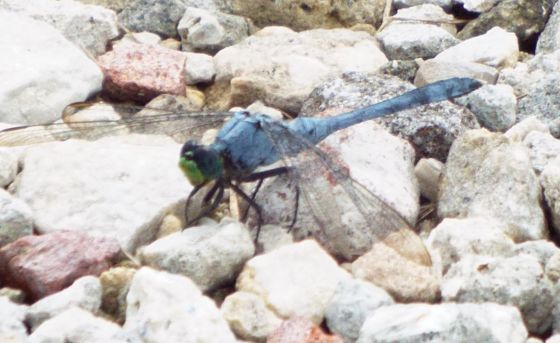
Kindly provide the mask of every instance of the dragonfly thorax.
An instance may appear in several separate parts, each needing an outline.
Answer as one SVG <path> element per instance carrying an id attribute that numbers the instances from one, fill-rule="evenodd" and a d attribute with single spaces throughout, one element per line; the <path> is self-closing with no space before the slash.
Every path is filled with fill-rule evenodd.
<path id="1" fill-rule="evenodd" d="M 223 162 L 219 153 L 210 146 L 206 146 L 199 144 L 195 141 L 190 140 L 185 143 L 182 148 L 179 162 L 179 166 L 190 182 L 194 186 L 202 184 L 208 181 L 220 178 L 223 174 Z"/>

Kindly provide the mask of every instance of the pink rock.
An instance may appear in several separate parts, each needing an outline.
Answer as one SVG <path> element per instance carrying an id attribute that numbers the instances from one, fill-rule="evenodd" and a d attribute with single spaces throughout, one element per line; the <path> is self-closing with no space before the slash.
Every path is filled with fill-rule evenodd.
<path id="1" fill-rule="evenodd" d="M 86 275 L 99 275 L 113 265 L 120 253 L 120 247 L 117 241 L 111 238 L 93 237 L 81 232 L 73 231 L 61 231 L 38 236 L 25 236 L 5 246 L 0 249 L 0 280 L 1 284 L 24 289 L 35 300 L 64 289 L 70 285 L 77 279 Z"/>
<path id="2" fill-rule="evenodd" d="M 146 102 L 161 94 L 185 95 L 186 84 L 185 79 L 185 62 L 187 57 L 186 53 L 154 45 L 131 43 L 123 43 L 115 46 L 113 50 L 99 57 L 98 62 L 103 71 L 105 78 L 103 84 L 104 91 L 113 97 L 122 100 L 132 100 Z"/>
<path id="3" fill-rule="evenodd" d="M 267 343 L 343 343 L 343 341 L 340 337 L 324 333 L 321 328 L 314 324 L 308 319 L 300 317 L 295 317 L 282 323 L 276 330 L 271 333 L 267 339 Z"/>

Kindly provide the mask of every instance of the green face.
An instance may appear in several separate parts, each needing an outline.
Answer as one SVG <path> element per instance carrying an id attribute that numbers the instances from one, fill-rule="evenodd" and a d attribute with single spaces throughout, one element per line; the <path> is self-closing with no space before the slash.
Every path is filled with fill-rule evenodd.
<path id="1" fill-rule="evenodd" d="M 184 156 L 181 156 L 179 162 L 179 166 L 188 179 L 190 183 L 194 186 L 201 184 L 206 181 L 206 179 L 195 161 Z M 192 154 L 192 152 L 188 152 L 187 154 Z"/>
<path id="2" fill-rule="evenodd" d="M 196 144 L 189 142 L 184 145 L 179 162 L 179 166 L 188 179 L 191 184 L 195 186 L 202 184 L 207 181 L 222 177 L 223 165 L 221 157 L 211 149 L 206 148 Z"/>

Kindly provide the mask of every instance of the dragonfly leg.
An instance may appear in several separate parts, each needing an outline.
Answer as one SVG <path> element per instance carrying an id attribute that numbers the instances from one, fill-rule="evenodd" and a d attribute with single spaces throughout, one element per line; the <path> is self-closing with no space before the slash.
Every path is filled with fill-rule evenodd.
<path id="1" fill-rule="evenodd" d="M 284 174 L 288 172 L 288 167 L 279 167 L 261 172 L 254 173 L 246 177 L 239 179 L 239 182 L 251 182 L 258 181 L 257 185 L 253 191 L 250 198 L 253 203 L 259 190 L 263 183 L 264 179 Z M 242 222 L 245 220 L 251 207 L 250 205 L 245 211 L 245 212 L 241 218 Z"/>
<path id="2" fill-rule="evenodd" d="M 223 198 L 224 192 L 224 184 L 220 181 L 216 181 L 215 185 L 210 189 L 203 199 L 203 203 L 207 204 L 213 196 L 214 198 L 210 206 L 205 206 L 204 210 L 200 213 L 194 218 L 188 220 L 188 207 L 185 208 L 186 227 L 194 223 L 203 217 L 207 215 L 216 209 Z M 191 193 L 187 201 L 187 205 L 190 200 L 191 196 L 195 194 L 203 185 L 199 186 L 196 186 Z"/>
<path id="3" fill-rule="evenodd" d="M 287 231 L 290 232 L 293 228 L 295 224 L 297 221 L 297 216 L 299 207 L 299 203 L 300 191 L 299 185 L 296 185 L 295 194 L 295 203 L 292 221 L 291 222 L 289 226 Z"/>
<path id="4" fill-rule="evenodd" d="M 255 242 L 258 242 L 260 231 L 262 224 L 262 213 L 259 205 L 255 202 L 241 189 L 236 185 L 230 182 L 229 185 L 233 191 L 239 195 L 248 203 L 250 207 L 253 207 L 257 215 L 257 230 L 255 240 Z"/>

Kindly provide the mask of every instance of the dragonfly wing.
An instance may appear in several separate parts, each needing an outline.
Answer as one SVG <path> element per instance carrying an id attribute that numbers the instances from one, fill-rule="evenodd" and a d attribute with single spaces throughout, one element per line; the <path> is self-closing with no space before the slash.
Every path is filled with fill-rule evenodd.
<path id="1" fill-rule="evenodd" d="M 204 112 L 188 113 L 178 113 L 161 110 L 150 110 L 150 115 L 135 115 L 123 118 L 108 115 L 100 109 L 93 120 L 86 120 L 81 112 L 64 116 L 64 122 L 59 122 L 42 125 L 37 125 L 14 127 L 0 131 L 0 146 L 15 146 L 73 139 L 85 139 L 92 140 L 107 136 L 130 133 L 153 134 L 164 134 L 172 137 L 181 143 L 188 139 L 199 139 L 204 131 L 208 129 L 221 126 L 225 120 L 231 117 L 231 113 L 227 112 L 209 113 Z"/>
<path id="2" fill-rule="evenodd" d="M 309 207 L 314 220 L 319 230 L 314 235 L 322 244 L 334 253 L 350 260 L 369 251 L 374 244 L 381 242 L 390 247 L 406 258 L 419 264 L 431 266 L 431 258 L 424 244 L 405 219 L 389 205 L 350 176 L 349 171 L 326 152 L 318 148 L 304 138 L 294 133 L 282 124 L 275 122 L 265 122 L 263 126 L 276 148 L 283 157 L 284 162 L 290 169 L 290 178 L 296 182 L 300 190 L 301 197 Z"/>

